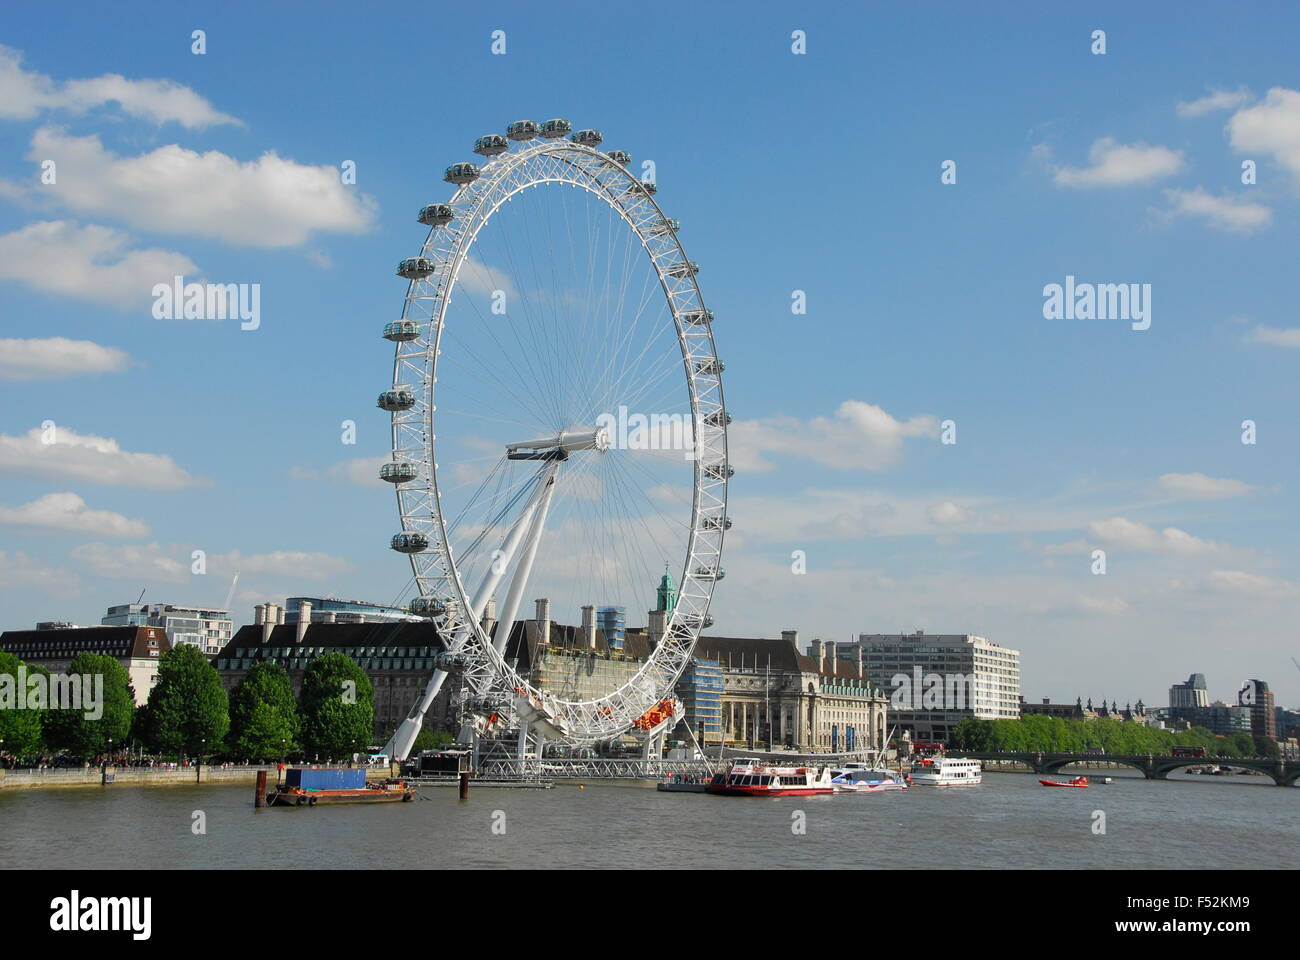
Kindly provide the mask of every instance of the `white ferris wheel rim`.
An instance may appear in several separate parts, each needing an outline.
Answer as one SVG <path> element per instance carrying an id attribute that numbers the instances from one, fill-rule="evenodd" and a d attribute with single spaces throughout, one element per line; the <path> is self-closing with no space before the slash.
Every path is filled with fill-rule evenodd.
<path id="1" fill-rule="evenodd" d="M 544 703 L 574 741 L 589 741 L 619 734 L 654 704 L 668 696 L 688 663 L 700 632 L 709 624 L 708 611 L 721 568 L 722 543 L 727 525 L 727 417 L 712 325 L 693 269 L 673 271 L 690 263 L 675 229 L 643 184 L 623 164 L 592 146 L 563 139 L 533 138 L 491 158 L 470 182 L 460 184 L 449 204 L 456 216 L 447 224 L 431 226 L 420 255 L 437 265 L 428 277 L 409 280 L 402 318 L 419 324 L 421 336 L 410 344 L 396 343 L 392 389 L 414 389 L 418 399 L 408 418 L 393 414 L 393 462 L 416 462 L 422 466 L 420 480 L 395 486 L 403 533 L 425 533 L 429 549 L 409 556 L 419 596 L 439 600 L 446 608 L 433 618 L 445 645 L 468 627 L 468 637 L 448 652 L 465 672 L 471 693 L 489 701 L 507 699 L 515 690 Z M 563 700 L 534 686 L 507 662 L 478 621 L 463 616 L 473 605 L 451 549 L 438 479 L 436 417 L 437 366 L 448 307 L 456 294 L 460 271 L 481 231 L 514 195 L 549 184 L 565 184 L 585 190 L 605 203 L 638 239 L 659 281 L 681 352 L 695 445 L 690 526 L 676 604 L 668 616 L 662 638 L 638 672 L 610 694 L 591 700 Z M 412 427 L 423 428 L 422 442 L 412 444 Z"/>

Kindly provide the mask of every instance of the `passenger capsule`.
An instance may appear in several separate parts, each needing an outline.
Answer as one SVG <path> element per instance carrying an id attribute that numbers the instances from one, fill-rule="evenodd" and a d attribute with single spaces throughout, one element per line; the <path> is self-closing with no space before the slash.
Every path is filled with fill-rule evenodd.
<path id="1" fill-rule="evenodd" d="M 665 270 L 669 275 L 675 277 L 679 278 L 694 277 L 699 271 L 699 266 L 695 262 L 689 261 L 682 261 L 671 265 Z"/>
<path id="2" fill-rule="evenodd" d="M 735 472 L 735 468 L 729 465 L 719 464 L 711 464 L 704 467 L 704 472 L 707 478 L 715 480 L 728 479 L 734 476 Z"/>
<path id="3" fill-rule="evenodd" d="M 560 118 L 556 118 L 545 121 L 541 126 L 540 134 L 543 138 L 552 139 L 568 136 L 572 129 L 570 124 L 567 120 Z"/>
<path id="4" fill-rule="evenodd" d="M 725 368 L 725 364 L 718 360 L 712 358 L 703 360 L 697 360 L 694 365 L 695 373 L 702 376 L 716 376 L 723 372 Z"/>
<path id="5" fill-rule="evenodd" d="M 397 275 L 407 279 L 423 279 L 432 274 L 436 268 L 435 260 L 423 257 L 414 257 L 401 260 L 397 270 Z"/>
<path id="6" fill-rule="evenodd" d="M 658 235 L 673 234 L 677 233 L 680 227 L 680 221 L 674 218 L 665 218 L 652 225 L 647 231 L 654 235 Z"/>
<path id="7" fill-rule="evenodd" d="M 492 134 L 480 137 L 476 140 L 473 148 L 474 152 L 483 156 L 492 157 L 505 152 L 508 148 L 508 140 L 499 134 Z"/>
<path id="8" fill-rule="evenodd" d="M 430 204 L 421 208 L 418 215 L 418 221 L 425 225 L 434 227 L 441 226 L 451 222 L 455 215 L 452 207 L 447 204 Z"/>
<path id="9" fill-rule="evenodd" d="M 422 533 L 404 532 L 393 536 L 390 541 L 391 548 L 398 552 L 409 554 L 421 553 L 428 548 L 428 539 Z"/>
<path id="10" fill-rule="evenodd" d="M 419 467 L 416 463 L 404 462 L 387 462 L 381 465 L 379 476 L 382 480 L 395 484 L 405 483 L 416 479 L 419 473 Z"/>
<path id="11" fill-rule="evenodd" d="M 683 614 L 678 621 L 683 626 L 693 629 L 710 628 L 714 622 L 713 616 L 706 614 L 702 616 L 697 615 Z"/>
<path id="12" fill-rule="evenodd" d="M 458 162 L 447 167 L 444 173 L 444 181 L 458 185 L 464 185 L 472 182 L 480 176 L 480 168 L 473 163 L 465 162 Z"/>
<path id="13" fill-rule="evenodd" d="M 695 570 L 694 575 L 697 579 L 719 581 L 725 578 L 725 569 L 720 567 L 716 568 L 700 567 Z"/>
<path id="14" fill-rule="evenodd" d="M 703 422 L 707 425 L 715 427 L 729 425 L 732 421 L 731 414 L 720 411 L 716 411 L 708 415 L 703 418 Z"/>
<path id="15" fill-rule="evenodd" d="M 402 320 L 386 323 L 383 329 L 383 338 L 393 342 L 408 342 L 417 339 L 419 335 L 419 326 L 413 321 Z"/>
<path id="16" fill-rule="evenodd" d="M 398 412 L 411 409 L 415 404 L 416 396 L 408 390 L 401 389 L 386 391 L 380 394 L 377 401 L 377 407 L 389 412 Z"/>
<path id="17" fill-rule="evenodd" d="M 703 519 L 702 525 L 705 529 L 712 530 L 729 530 L 732 525 L 732 520 L 728 517 L 724 517 L 710 516 Z"/>
<path id="18" fill-rule="evenodd" d="M 527 120 L 511 122 L 506 129 L 506 136 L 515 141 L 526 141 L 539 135 L 539 126 L 536 122 Z"/>
<path id="19" fill-rule="evenodd" d="M 596 147 L 602 142 L 603 137 L 600 131 L 592 129 L 584 129 L 574 133 L 570 138 L 573 142 L 590 147 Z"/>
<path id="20" fill-rule="evenodd" d="M 607 155 L 610 159 L 624 167 L 629 167 L 633 159 L 628 152 L 620 150 L 612 150 Z"/>
<path id="21" fill-rule="evenodd" d="M 714 315 L 713 311 L 704 309 L 693 309 L 684 311 L 679 315 L 682 323 L 692 325 L 696 325 L 711 324 L 714 320 Z"/>
<path id="22" fill-rule="evenodd" d="M 412 599 L 408 609 L 412 615 L 434 618 L 444 615 L 447 609 L 445 603 L 435 597 L 417 597 Z"/>

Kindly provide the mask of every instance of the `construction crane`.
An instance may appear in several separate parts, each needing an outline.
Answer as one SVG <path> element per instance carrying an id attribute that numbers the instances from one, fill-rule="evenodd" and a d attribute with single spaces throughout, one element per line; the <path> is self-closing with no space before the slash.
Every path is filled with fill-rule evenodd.
<path id="1" fill-rule="evenodd" d="M 222 609 L 229 613 L 230 607 L 239 577 L 239 572 L 235 573 L 232 583 L 226 596 Z"/>

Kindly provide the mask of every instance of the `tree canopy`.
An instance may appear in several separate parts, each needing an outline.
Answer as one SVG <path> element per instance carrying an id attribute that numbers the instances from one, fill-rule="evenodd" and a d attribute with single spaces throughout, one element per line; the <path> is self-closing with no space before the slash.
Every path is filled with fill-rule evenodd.
<path id="1" fill-rule="evenodd" d="M 299 740 L 301 722 L 298 704 L 293 694 L 291 678 L 278 663 L 264 661 L 254 665 L 230 694 L 230 728 L 227 738 L 229 751 L 240 758 L 258 761 L 278 759 L 301 751 Z"/>
<path id="2" fill-rule="evenodd" d="M 175 647 L 160 658 L 157 681 L 146 704 L 142 709 L 136 729 L 149 748 L 159 752 L 196 754 L 213 752 L 221 748 L 229 728 L 229 699 L 217 672 L 197 648 L 188 644 Z"/>
<path id="3" fill-rule="evenodd" d="M 330 653 L 312 660 L 305 671 L 300 699 L 302 741 L 305 753 L 323 758 L 338 758 L 365 751 L 373 735 L 374 713 L 372 684 L 362 669 L 348 656 L 338 653 Z"/>

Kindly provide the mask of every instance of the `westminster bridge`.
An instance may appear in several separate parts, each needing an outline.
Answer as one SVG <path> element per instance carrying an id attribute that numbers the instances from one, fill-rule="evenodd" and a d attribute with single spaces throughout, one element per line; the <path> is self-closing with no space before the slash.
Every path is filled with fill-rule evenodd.
<path id="1" fill-rule="evenodd" d="M 1137 755 L 1055 752 L 1045 751 L 997 751 L 989 752 L 953 751 L 954 755 L 984 761 L 1006 761 L 1024 764 L 1036 773 L 1053 774 L 1074 763 L 1105 763 L 1126 765 L 1140 770 L 1146 779 L 1166 779 L 1170 773 L 1180 768 L 1213 764 L 1226 764 L 1259 772 L 1271 777 L 1277 786 L 1293 786 L 1300 777 L 1300 761 L 1257 757 L 1242 758 L 1190 757 L 1151 754 Z"/>

